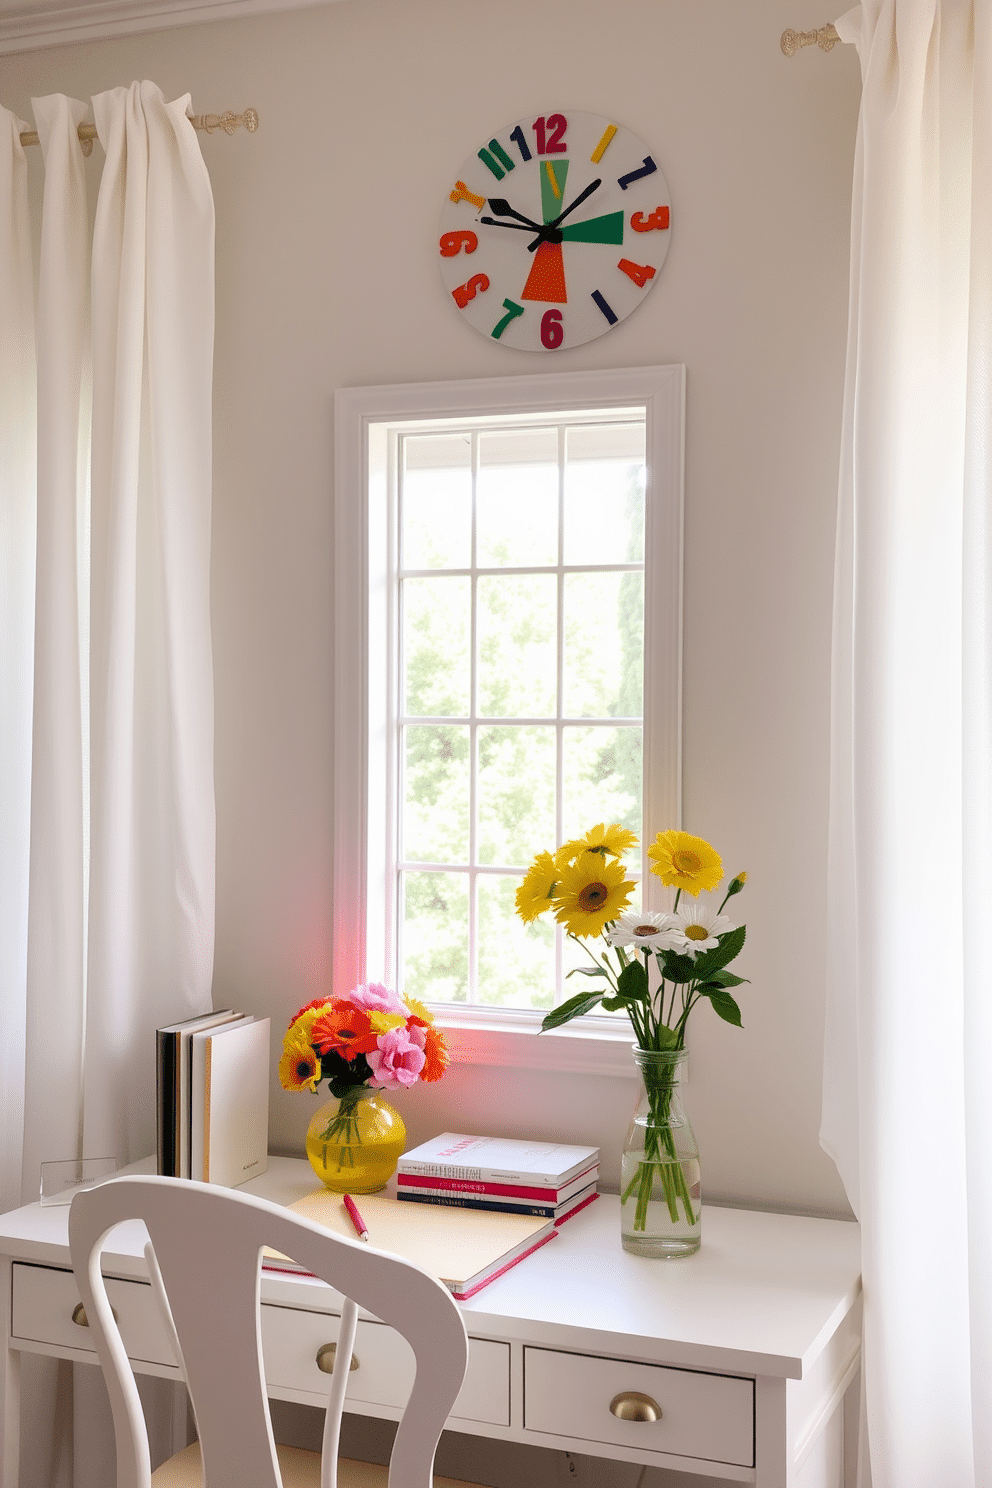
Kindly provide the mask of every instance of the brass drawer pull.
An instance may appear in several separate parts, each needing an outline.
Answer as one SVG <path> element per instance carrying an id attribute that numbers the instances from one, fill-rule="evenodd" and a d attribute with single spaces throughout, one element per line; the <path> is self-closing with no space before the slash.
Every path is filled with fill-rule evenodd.
<path id="1" fill-rule="evenodd" d="M 655 1400 L 643 1393 L 634 1391 L 628 1391 L 618 1394 L 612 1401 L 609 1408 L 614 1416 L 622 1420 L 638 1422 L 655 1422 L 662 1418 L 662 1410 Z"/>
<path id="2" fill-rule="evenodd" d="M 318 1350 L 315 1361 L 317 1366 L 321 1371 L 329 1374 L 333 1372 L 336 1349 L 336 1343 L 327 1343 Z M 359 1361 L 356 1356 L 352 1354 L 349 1368 L 351 1373 L 359 1368 Z"/>
<path id="3" fill-rule="evenodd" d="M 84 1306 L 80 1301 L 73 1310 L 71 1317 L 71 1321 L 78 1326 L 85 1327 L 89 1326 Z M 112 1313 L 115 1323 L 120 1323 L 116 1309 L 111 1308 Z"/>

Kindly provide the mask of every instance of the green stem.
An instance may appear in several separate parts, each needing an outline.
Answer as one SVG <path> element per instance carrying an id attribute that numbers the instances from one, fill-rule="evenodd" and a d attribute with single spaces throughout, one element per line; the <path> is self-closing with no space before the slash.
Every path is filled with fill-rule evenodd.
<path id="1" fill-rule="evenodd" d="M 627 1203 L 636 1190 L 634 1231 L 647 1229 L 648 1208 L 655 1183 L 659 1182 L 672 1224 L 679 1221 L 678 1205 L 680 1200 L 689 1226 L 695 1225 L 697 1219 L 670 1122 L 670 1114 L 674 1085 L 673 1071 L 660 1078 L 647 1076 L 645 1082 L 647 1092 L 650 1118 L 645 1130 L 644 1156 L 639 1160 L 637 1169 L 621 1195 L 621 1204 Z"/>

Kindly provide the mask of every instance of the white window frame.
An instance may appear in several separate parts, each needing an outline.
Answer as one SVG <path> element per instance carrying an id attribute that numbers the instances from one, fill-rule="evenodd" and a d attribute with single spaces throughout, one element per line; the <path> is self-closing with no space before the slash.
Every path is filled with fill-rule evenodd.
<path id="1" fill-rule="evenodd" d="M 390 744 L 386 725 L 391 658 L 390 535 L 386 518 L 390 452 L 397 426 L 430 420 L 477 419 L 500 415 L 531 416 L 594 409 L 644 408 L 646 467 L 644 658 L 644 851 L 657 830 L 681 825 L 682 532 L 683 516 L 685 368 L 676 365 L 612 371 L 567 373 L 338 390 L 335 397 L 334 630 L 334 845 L 332 986 L 337 991 L 384 975 L 387 843 L 392 804 Z M 586 1073 L 633 1074 L 627 1022 L 591 1014 L 558 1031 L 537 1037 L 542 1013 L 500 1008 L 454 1008 L 448 1003 L 437 1012 L 454 1058 L 460 1062 Z M 645 872 L 642 901 L 647 908 L 662 907 L 660 883 Z M 370 690 L 369 677 L 383 680 Z"/>

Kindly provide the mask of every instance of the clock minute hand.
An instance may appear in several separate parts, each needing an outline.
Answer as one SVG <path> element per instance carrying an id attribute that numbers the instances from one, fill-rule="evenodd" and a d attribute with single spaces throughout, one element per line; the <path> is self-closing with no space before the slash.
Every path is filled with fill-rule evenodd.
<path id="1" fill-rule="evenodd" d="M 602 183 L 601 179 L 596 179 L 590 183 L 554 221 L 547 226 L 556 227 L 585 201 Z"/>
<path id="2" fill-rule="evenodd" d="M 538 238 L 528 246 L 529 251 L 534 252 L 550 231 L 557 229 L 562 221 L 587 200 L 589 196 L 601 186 L 603 180 L 600 178 L 593 181 L 552 221 L 546 224 L 541 237 Z"/>
<path id="3" fill-rule="evenodd" d="M 541 225 L 512 209 L 506 199 L 495 199 L 489 198 L 488 203 L 492 211 L 499 216 L 511 216 L 531 229 L 541 231 Z"/>

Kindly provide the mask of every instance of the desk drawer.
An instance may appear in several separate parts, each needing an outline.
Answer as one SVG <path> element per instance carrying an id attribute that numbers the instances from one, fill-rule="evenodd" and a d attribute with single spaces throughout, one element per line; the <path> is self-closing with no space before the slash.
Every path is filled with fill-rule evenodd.
<path id="1" fill-rule="evenodd" d="M 620 1361 L 529 1347 L 524 1350 L 525 1426 L 532 1431 L 746 1466 L 754 1465 L 754 1384 L 749 1379 Z M 654 1421 L 623 1420 L 610 1413 L 611 1402 L 624 1391 L 645 1394 L 660 1407 L 660 1418 Z"/>
<path id="2" fill-rule="evenodd" d="M 326 1344 L 336 1342 L 340 1320 L 338 1316 L 266 1304 L 262 1308 L 262 1337 L 267 1383 L 283 1389 L 305 1391 L 326 1400 L 330 1379 L 316 1365 L 317 1352 Z M 350 1373 L 346 1401 L 401 1409 L 406 1403 L 414 1380 L 415 1362 L 411 1346 L 394 1330 L 378 1322 L 358 1321 L 354 1357 L 359 1366 Z M 452 1411 L 452 1417 L 509 1426 L 509 1344 L 472 1338 L 466 1378 Z"/>
<path id="3" fill-rule="evenodd" d="M 81 1301 L 72 1272 L 17 1262 L 13 1267 L 12 1340 L 16 1344 L 17 1339 L 95 1352 L 95 1344 L 88 1326 L 73 1321 L 73 1313 Z M 175 1360 L 149 1284 L 110 1278 L 107 1282 L 108 1298 L 117 1314 L 123 1340 L 131 1360 L 174 1366 Z"/>

